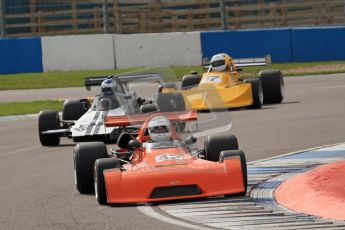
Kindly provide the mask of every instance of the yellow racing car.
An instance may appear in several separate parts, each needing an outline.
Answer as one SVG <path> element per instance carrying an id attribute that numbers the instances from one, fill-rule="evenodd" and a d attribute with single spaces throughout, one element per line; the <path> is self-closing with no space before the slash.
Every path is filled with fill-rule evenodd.
<path id="1" fill-rule="evenodd" d="M 224 52 L 213 56 L 211 60 L 211 64 L 206 72 L 200 77 L 195 73 L 183 76 L 181 83 L 181 89 L 177 89 L 176 84 L 172 83 L 166 83 L 162 84 L 160 89 L 162 93 L 177 92 L 183 95 L 185 101 L 186 107 L 195 110 L 203 110 L 246 107 L 256 109 L 261 108 L 262 104 L 281 103 L 284 97 L 284 82 L 282 73 L 278 70 L 264 70 L 260 72 L 257 77 L 241 79 L 239 73 L 240 67 L 255 65 L 261 65 L 266 63 L 257 63 L 235 64 L 232 58 Z"/>

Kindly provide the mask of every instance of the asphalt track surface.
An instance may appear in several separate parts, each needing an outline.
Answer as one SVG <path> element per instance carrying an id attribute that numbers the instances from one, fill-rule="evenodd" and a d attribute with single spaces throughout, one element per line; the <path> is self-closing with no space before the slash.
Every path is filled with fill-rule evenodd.
<path id="1" fill-rule="evenodd" d="M 74 145 L 70 140 L 63 140 L 60 147 L 48 148 L 40 146 L 37 134 L 37 118 L 31 118 L 18 120 L 0 120 L 0 223 L 1 229 L 162 229 L 169 230 L 182 228 L 147 217 L 139 212 L 135 206 L 121 206 L 117 207 L 99 206 L 93 196 L 79 195 L 74 188 L 72 152 Z M 231 131 L 238 137 L 240 148 L 244 150 L 249 161 L 256 160 L 311 147 L 341 142 L 345 141 L 345 75 L 340 74 L 329 76 L 313 76 L 285 78 L 286 97 L 282 104 L 265 106 L 259 110 L 233 110 L 229 112 L 218 112 L 217 116 L 224 120 L 215 120 L 219 124 L 228 124 L 232 122 Z M 214 116 L 208 113 L 201 113 L 200 120 Z M 69 96 L 68 89 L 62 89 L 63 94 L 62 98 Z M 199 138 L 201 144 L 204 138 Z M 26 97 L 30 97 L 29 92 Z"/>
<path id="2" fill-rule="evenodd" d="M 64 99 L 69 98 L 82 98 L 88 96 L 94 96 L 100 93 L 100 87 L 92 87 L 90 91 L 88 91 L 83 87 L 71 87 L 67 88 L 63 88 L 41 89 L 15 90 L 6 90 L 0 91 L 0 102 L 25 101 L 48 100 Z M 150 86 L 146 86 L 140 85 L 140 87 L 133 87 L 133 90 L 138 91 L 139 95 L 143 94 L 147 91 L 151 90 L 151 86 L 154 90 L 158 89 L 158 84 L 153 84 Z"/>

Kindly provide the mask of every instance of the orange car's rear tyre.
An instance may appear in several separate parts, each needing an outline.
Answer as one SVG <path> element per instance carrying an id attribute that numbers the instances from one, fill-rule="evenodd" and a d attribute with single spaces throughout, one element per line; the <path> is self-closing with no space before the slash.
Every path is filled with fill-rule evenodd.
<path id="1" fill-rule="evenodd" d="M 59 115 L 57 111 L 49 110 L 45 110 L 47 111 L 42 111 L 39 113 L 38 122 L 38 128 L 40 143 L 44 146 L 54 146 L 59 145 L 60 141 L 60 136 L 57 134 L 42 134 L 43 131 L 51 130 L 55 130 L 60 128 Z"/>
<path id="2" fill-rule="evenodd" d="M 103 142 L 92 142 L 88 143 L 83 143 L 77 144 L 74 150 L 74 164 L 75 184 L 78 191 L 82 194 L 89 194 L 94 192 L 94 164 L 97 159 L 104 158 L 108 157 L 106 146 Z"/>
<path id="3" fill-rule="evenodd" d="M 249 105 L 248 108 L 253 109 L 259 109 L 261 108 L 264 101 L 264 96 L 261 79 L 259 78 L 250 78 L 244 80 L 244 83 L 250 83 L 252 87 L 252 93 L 253 103 L 250 107 Z"/>
<path id="4" fill-rule="evenodd" d="M 284 81 L 283 76 L 280 70 L 264 70 L 259 72 L 259 76 L 262 80 L 262 84 L 264 96 L 264 103 L 280 103 L 283 101 L 285 89 L 284 91 Z"/>
<path id="5" fill-rule="evenodd" d="M 104 205 L 108 204 L 107 203 L 107 196 L 104 177 L 103 171 L 107 169 L 112 169 L 116 168 L 120 169 L 121 165 L 119 159 L 115 158 L 103 158 L 105 159 L 100 159 L 96 160 L 94 167 L 94 185 L 95 195 L 97 200 L 99 204 Z"/>
<path id="6" fill-rule="evenodd" d="M 206 160 L 217 162 L 219 161 L 219 157 L 221 152 L 227 150 L 237 150 L 238 148 L 238 142 L 236 136 L 231 134 L 220 134 L 216 135 L 212 135 L 207 137 L 204 144 L 205 154 Z"/>
<path id="7" fill-rule="evenodd" d="M 88 101 L 85 99 L 83 100 L 87 101 L 87 103 L 83 103 L 80 99 L 69 99 L 64 102 L 62 117 L 63 120 L 69 120 L 73 121 L 77 120 L 82 116 L 83 116 L 90 106 Z"/>
<path id="8" fill-rule="evenodd" d="M 220 162 L 225 162 L 223 161 L 227 158 L 230 158 L 235 156 L 239 156 L 240 158 L 242 171 L 244 190 L 245 191 L 237 195 L 245 195 L 247 191 L 247 186 L 248 182 L 247 175 L 247 167 L 246 158 L 244 152 L 241 150 L 228 150 L 226 151 L 222 151 L 219 158 Z"/>
<path id="9" fill-rule="evenodd" d="M 201 78 L 195 74 L 191 74 L 183 76 L 182 80 L 181 81 L 181 89 L 184 90 L 190 89 L 199 85 Z"/>

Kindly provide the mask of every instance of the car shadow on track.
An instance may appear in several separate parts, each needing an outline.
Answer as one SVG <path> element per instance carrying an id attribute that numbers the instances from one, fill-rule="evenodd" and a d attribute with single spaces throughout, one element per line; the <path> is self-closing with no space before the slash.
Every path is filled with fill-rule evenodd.
<path id="1" fill-rule="evenodd" d="M 234 194 L 233 195 L 227 196 L 208 197 L 192 198 L 188 199 L 184 199 L 165 201 L 149 203 L 151 206 L 168 205 L 180 204 L 206 202 L 217 202 L 229 200 L 234 199 L 240 199 L 249 198 L 246 196 Z"/>
<path id="2" fill-rule="evenodd" d="M 235 194 L 227 197 L 224 196 L 210 197 L 190 198 L 188 199 L 181 199 L 166 201 L 149 202 L 137 203 L 111 204 L 105 205 L 105 207 L 118 208 L 138 207 L 143 206 L 147 206 L 147 205 L 155 207 L 162 205 L 170 205 L 191 203 L 191 204 L 195 203 L 199 203 L 208 202 L 206 203 L 212 202 L 210 203 L 216 202 L 220 202 L 233 199 L 244 199 L 248 198 L 248 196 L 238 195 Z M 83 194 L 83 196 L 91 197 L 95 197 L 96 196 L 92 193 L 88 193 L 90 194 Z M 95 202 L 97 202 L 96 199 Z"/>
<path id="3" fill-rule="evenodd" d="M 299 101 L 289 101 L 285 102 L 280 103 L 282 104 L 297 104 L 302 102 Z"/>
<path id="4" fill-rule="evenodd" d="M 76 145 L 76 143 L 72 143 L 68 144 L 60 144 L 59 147 L 75 147 Z"/>

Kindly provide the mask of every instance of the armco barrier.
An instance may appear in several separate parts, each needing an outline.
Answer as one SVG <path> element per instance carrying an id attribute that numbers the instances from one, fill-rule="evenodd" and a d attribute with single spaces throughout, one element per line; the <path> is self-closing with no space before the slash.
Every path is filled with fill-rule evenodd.
<path id="1" fill-rule="evenodd" d="M 42 37 L 42 45 L 43 63 L 44 71 L 53 71 L 58 70 L 62 71 L 69 70 L 83 70 L 106 69 L 114 69 L 115 65 L 113 41 L 113 35 L 107 34 L 100 34 L 98 35 L 78 35 L 64 36 L 46 37 Z"/>
<path id="2" fill-rule="evenodd" d="M 200 66 L 202 57 L 200 42 L 200 32 L 189 32 L 187 33 L 179 32 L 177 33 L 168 33 L 156 34 L 157 33 L 148 34 L 114 35 L 116 62 L 116 67 L 119 68 L 137 67 L 144 66 L 159 66 L 163 65 L 168 66 Z"/>
<path id="3" fill-rule="evenodd" d="M 0 74 L 22 73 L 33 72 L 42 72 L 42 61 L 41 42 L 41 38 L 16 38 L 12 39 L 2 38 L 0 40 Z"/>
<path id="4" fill-rule="evenodd" d="M 270 53 L 273 62 L 292 62 L 290 33 L 290 29 L 268 29 L 266 30 L 240 30 L 230 31 L 208 32 L 201 32 L 201 42 L 203 58 L 210 58 L 215 54 L 224 52 L 235 58 L 262 57 Z"/>
<path id="5" fill-rule="evenodd" d="M 323 28 L 319 28 L 297 28 L 291 29 L 291 36 L 293 56 L 293 61 L 295 62 L 316 61 L 345 60 L 345 27 L 331 27 Z"/>

